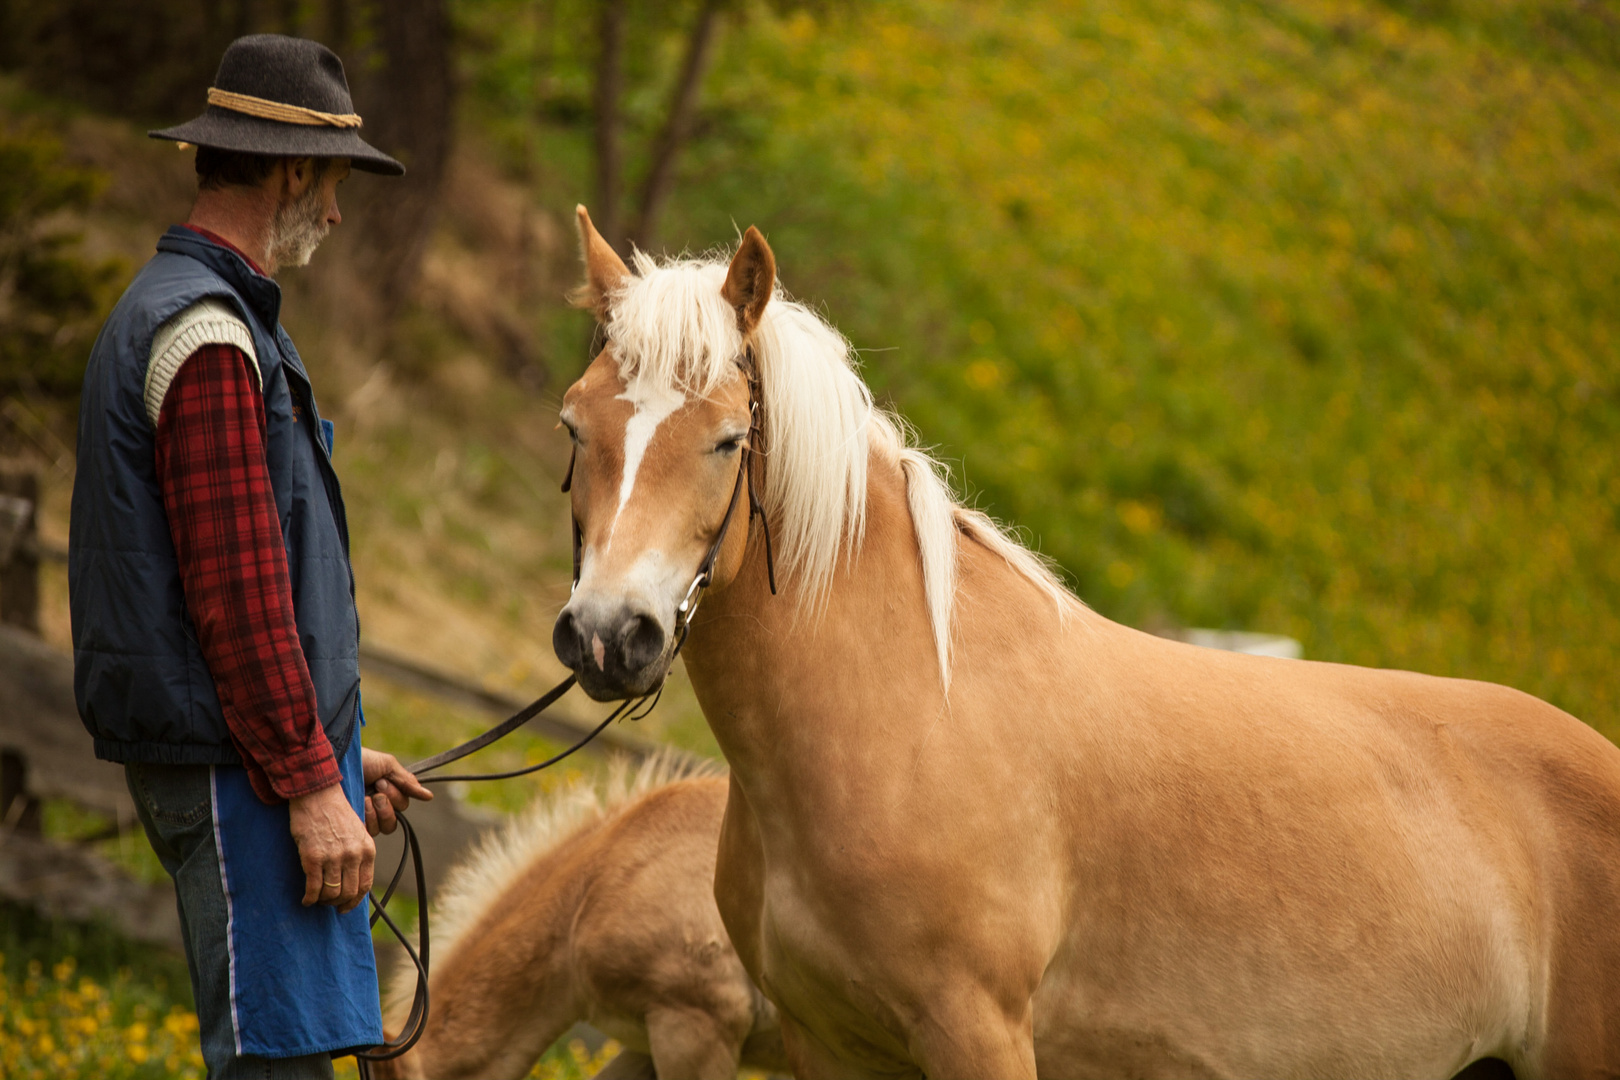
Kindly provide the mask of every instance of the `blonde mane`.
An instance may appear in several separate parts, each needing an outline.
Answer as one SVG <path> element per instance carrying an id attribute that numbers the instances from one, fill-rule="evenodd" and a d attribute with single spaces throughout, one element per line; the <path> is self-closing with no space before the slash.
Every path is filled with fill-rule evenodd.
<path id="1" fill-rule="evenodd" d="M 787 296 L 778 284 L 751 341 L 759 374 L 768 462 L 764 507 L 780 530 L 775 536 L 777 565 L 782 579 L 797 585 L 800 604 L 814 612 L 824 604 L 839 558 L 857 552 L 864 537 L 868 460 L 873 453 L 897 464 L 904 475 L 943 685 L 948 692 L 959 536 L 971 538 L 999 556 L 1053 599 L 1061 613 L 1078 600 L 1062 585 L 1047 562 L 983 512 L 963 506 L 950 491 L 947 467 L 917 446 L 902 419 L 877 407 L 856 369 L 849 341 L 811 309 Z M 734 308 L 721 294 L 729 262 L 706 259 L 657 260 L 638 250 L 633 257 L 635 273 L 611 299 L 605 329 L 615 348 L 621 377 L 704 397 L 737 376 L 745 345 Z"/>
<path id="2" fill-rule="evenodd" d="M 724 766 L 667 748 L 647 757 L 638 768 L 622 757 L 612 759 L 605 780 L 599 783 L 578 775 L 568 780 L 560 790 L 537 797 L 526 810 L 512 817 L 502 828 L 486 835 L 472 854 L 451 870 L 429 909 L 433 964 L 443 964 L 497 901 L 538 860 L 574 836 L 607 823 L 616 813 L 650 792 L 680 780 L 727 775 Z M 415 969 L 406 965 L 391 978 L 383 1012 L 396 1025 L 409 1009 L 415 986 Z"/>

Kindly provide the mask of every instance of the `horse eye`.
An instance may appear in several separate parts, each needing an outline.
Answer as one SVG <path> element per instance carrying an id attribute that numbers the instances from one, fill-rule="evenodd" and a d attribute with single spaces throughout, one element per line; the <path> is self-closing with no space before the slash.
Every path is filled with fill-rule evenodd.
<path id="1" fill-rule="evenodd" d="M 744 440 L 745 436 L 737 436 L 720 441 L 715 448 L 715 452 L 728 454 L 738 450 Z"/>

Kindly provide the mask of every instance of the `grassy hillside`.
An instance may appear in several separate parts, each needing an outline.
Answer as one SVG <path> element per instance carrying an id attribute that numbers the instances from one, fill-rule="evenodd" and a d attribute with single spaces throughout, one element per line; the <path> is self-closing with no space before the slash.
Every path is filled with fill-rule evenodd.
<path id="1" fill-rule="evenodd" d="M 1542 696 L 1620 737 L 1620 681 L 1612 676 L 1620 616 L 1620 26 L 1597 5 L 1294 0 L 1267 6 L 1232 0 L 969 3 L 901 0 L 827 18 L 755 16 L 729 37 L 708 85 L 709 107 L 666 233 L 701 249 L 757 222 L 772 240 L 786 287 L 822 306 L 864 352 L 868 376 L 960 470 L 967 491 L 1063 563 L 1086 601 L 1124 622 L 1202 624 L 1286 632 L 1304 640 L 1307 656 L 1502 681 Z M 564 171 L 584 162 L 584 127 L 556 122 L 538 151 Z M 555 105 L 579 99 L 588 52 L 565 42 Z M 492 61 L 479 99 L 495 131 L 513 120 Z"/>
<path id="2" fill-rule="evenodd" d="M 1088 603 L 1136 625 L 1205 624 L 1293 633 L 1313 657 L 1494 679 L 1541 695 L 1620 736 L 1620 691 L 1610 669 L 1620 629 L 1620 325 L 1620 33 L 1597 5 L 1211 0 L 1000 4 L 899 0 L 784 17 L 758 7 L 724 36 L 665 235 L 694 250 L 725 242 L 750 221 L 767 230 L 788 288 L 820 305 L 862 350 L 869 378 L 957 466 L 966 491 L 1060 561 Z M 584 362 L 589 322 L 558 301 L 573 273 L 567 212 L 587 189 L 589 37 L 575 5 L 559 4 L 545 42 L 515 0 L 456 4 L 466 94 L 461 152 L 420 297 L 391 340 L 353 321 L 341 273 L 295 279 L 287 313 L 340 428 L 338 454 L 352 502 L 367 636 L 504 686 L 535 688 L 556 674 L 547 639 L 567 568 L 560 440 L 550 431 L 554 397 Z M 75 159 L 113 175 L 90 220 L 88 251 L 140 262 L 154 229 L 184 211 L 186 163 L 129 128 L 29 102 L 19 108 L 52 114 Z M 680 42 L 654 36 L 631 60 L 648 78 L 626 101 L 632 138 L 651 130 Z M 513 326 L 536 334 L 553 382 L 539 391 L 502 361 L 502 342 Z M 659 710 L 690 745 L 706 738 L 688 695 Z M 61 532 L 66 502 L 53 494 L 47 528 Z"/>

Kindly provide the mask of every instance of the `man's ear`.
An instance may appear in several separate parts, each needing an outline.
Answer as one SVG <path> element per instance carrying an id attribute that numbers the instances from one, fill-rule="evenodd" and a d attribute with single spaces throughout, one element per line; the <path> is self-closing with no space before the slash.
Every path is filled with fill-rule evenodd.
<path id="1" fill-rule="evenodd" d="M 621 258 L 596 230 L 585 207 L 578 204 L 576 211 L 586 281 L 569 293 L 568 300 L 573 306 L 592 310 L 598 323 L 606 323 L 612 300 L 628 281 L 631 275 Z"/>
<path id="2" fill-rule="evenodd" d="M 284 190 L 290 200 L 299 198 L 308 192 L 316 181 L 316 159 L 312 157 L 286 157 L 282 159 L 283 168 Z"/>
<path id="3" fill-rule="evenodd" d="M 774 255 L 761 233 L 752 224 L 747 230 L 738 251 L 732 260 L 721 294 L 736 309 L 739 329 L 745 338 L 756 328 L 772 295 L 775 279 Z"/>

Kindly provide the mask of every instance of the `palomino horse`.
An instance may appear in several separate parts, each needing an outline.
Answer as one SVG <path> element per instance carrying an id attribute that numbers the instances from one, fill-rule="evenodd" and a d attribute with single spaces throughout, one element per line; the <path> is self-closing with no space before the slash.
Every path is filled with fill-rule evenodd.
<path id="1" fill-rule="evenodd" d="M 627 1047 L 599 1076 L 627 1080 L 735 1077 L 740 1063 L 769 1070 L 785 1068 L 775 1011 L 750 982 L 724 931 L 712 893 L 717 843 L 728 787 L 720 770 L 684 767 L 660 755 L 632 775 L 619 766 L 605 789 L 578 782 L 556 797 L 542 799 L 454 871 L 434 911 L 431 1004 L 426 1032 L 407 1055 L 372 1066 L 377 1078 L 498 1080 L 526 1076 L 541 1053 L 577 1021 L 589 1022 Z M 394 979 L 386 1014 L 396 1030 L 410 1006 L 414 968 Z"/>
<path id="2" fill-rule="evenodd" d="M 1521 1078 L 1616 1075 L 1620 1057 L 1620 750 L 1559 709 L 1498 685 L 1206 650 L 1136 632 L 1091 613 L 986 517 L 954 503 L 936 468 L 870 400 L 841 337 L 807 308 L 776 296 L 774 255 L 752 228 L 729 264 L 637 258 L 633 275 L 579 212 L 588 278 L 577 298 L 595 309 L 607 344 L 565 396 L 561 418 L 573 435 L 579 579 L 554 631 L 557 652 L 599 700 L 641 694 L 659 683 L 686 628 L 686 669 L 732 771 L 715 887 L 723 918 L 744 964 L 779 1010 L 788 1057 L 799 1077 L 1346 1076 L 1446 1077 L 1480 1059 L 1504 1059 Z M 751 519 L 745 488 L 758 492 L 770 533 Z M 719 536 L 710 588 L 692 583 Z"/>

